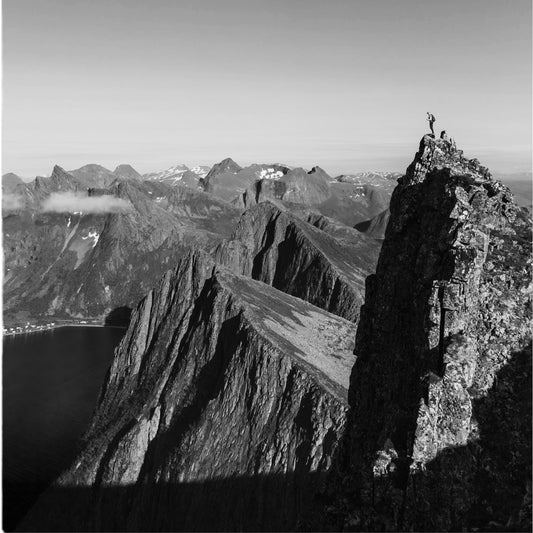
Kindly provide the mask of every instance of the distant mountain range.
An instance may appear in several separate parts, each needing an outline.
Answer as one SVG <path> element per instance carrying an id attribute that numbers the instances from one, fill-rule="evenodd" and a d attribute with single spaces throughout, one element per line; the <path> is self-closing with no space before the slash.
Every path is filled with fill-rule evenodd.
<path id="1" fill-rule="evenodd" d="M 55 317 L 102 320 L 116 309 L 133 306 L 157 281 L 165 271 L 191 246 L 213 253 L 229 237 L 236 247 L 234 230 L 241 215 L 240 232 L 248 223 L 254 228 L 258 220 L 246 211 L 268 201 L 273 211 L 262 221 L 265 239 L 270 239 L 269 219 L 285 220 L 275 238 L 278 243 L 287 241 L 290 227 L 302 235 L 295 242 L 303 261 L 285 282 L 287 291 L 300 294 L 298 271 L 307 269 L 304 258 L 324 256 L 324 267 L 333 284 L 342 278 L 343 290 L 351 293 L 349 300 L 357 303 L 352 309 L 346 300 L 343 312 L 337 303 L 327 304 L 326 309 L 338 309 L 338 314 L 355 319 L 362 300 L 363 279 L 374 268 L 380 241 L 371 238 L 368 242 L 353 226 L 370 219 L 385 210 L 398 175 L 393 173 L 364 173 L 333 178 L 317 166 L 308 171 L 279 164 L 255 164 L 244 168 L 228 158 L 210 168 L 177 165 L 163 171 L 142 175 L 129 165 L 122 164 L 112 171 L 94 163 L 68 172 L 56 165 L 49 177 L 38 177 L 28 184 L 12 173 L 3 176 L 4 280 L 4 318 L 9 324 Z M 345 249 L 368 248 L 355 270 L 361 273 L 355 285 L 345 274 Z M 248 274 L 277 284 L 280 274 L 260 274 L 256 267 L 248 267 Z M 257 229 L 249 230 L 257 237 L 244 239 L 249 253 L 258 253 Z M 311 252 L 318 242 L 328 243 L 323 251 Z M 306 298 L 313 302 L 320 297 L 309 294 Z M 286 260 L 276 249 L 276 257 Z"/>

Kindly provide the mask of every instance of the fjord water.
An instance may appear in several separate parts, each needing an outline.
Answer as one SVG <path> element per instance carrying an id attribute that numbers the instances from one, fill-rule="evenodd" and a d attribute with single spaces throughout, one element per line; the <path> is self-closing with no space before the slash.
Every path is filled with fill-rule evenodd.
<path id="1" fill-rule="evenodd" d="M 102 327 L 65 327 L 44 332 L 3 338 L 3 524 L 5 530 L 11 531 L 40 494 L 74 458 L 79 440 L 86 428 L 96 404 L 99 391 L 115 350 L 126 329 Z"/>

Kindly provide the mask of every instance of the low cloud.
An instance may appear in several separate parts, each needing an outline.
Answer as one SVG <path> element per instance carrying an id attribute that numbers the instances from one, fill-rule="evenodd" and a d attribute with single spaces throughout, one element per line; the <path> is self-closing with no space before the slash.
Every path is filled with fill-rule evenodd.
<path id="1" fill-rule="evenodd" d="M 132 209 L 132 204 L 127 200 L 110 195 L 94 196 L 88 196 L 84 194 L 70 192 L 54 193 L 42 202 L 42 211 L 47 212 L 68 213 L 83 212 L 84 214 L 123 213 Z"/>
<path id="2" fill-rule="evenodd" d="M 2 211 L 10 211 L 17 210 L 23 208 L 24 204 L 24 200 L 22 195 L 13 193 L 3 192 L 2 195 Z"/>

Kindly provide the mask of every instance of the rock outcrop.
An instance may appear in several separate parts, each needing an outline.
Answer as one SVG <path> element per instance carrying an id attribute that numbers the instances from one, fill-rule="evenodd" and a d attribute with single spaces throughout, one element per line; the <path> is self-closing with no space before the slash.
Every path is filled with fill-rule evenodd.
<path id="1" fill-rule="evenodd" d="M 372 531 L 425 530 L 531 530 L 531 226 L 531 222 L 514 202 L 511 193 L 474 159 L 469 160 L 447 143 L 425 136 L 413 161 L 392 196 L 389 222 L 376 273 L 367 279 L 365 303 L 361 311 L 355 350 L 357 358 L 350 382 L 350 418 L 342 457 L 330 488 L 327 518 L 320 528 Z"/>
<path id="2" fill-rule="evenodd" d="M 263 284 L 231 273 L 200 252 L 189 253 L 138 306 L 109 371 L 83 450 L 71 468 L 45 493 L 20 528 L 24 530 L 167 530 L 294 530 L 333 459 L 345 421 L 349 372 L 353 364 L 354 324 Z"/>
<path id="3" fill-rule="evenodd" d="M 363 301 L 364 279 L 374 271 L 380 247 L 374 242 L 359 234 L 357 241 L 336 238 L 268 202 L 263 202 L 245 212 L 238 223 L 230 241 L 223 242 L 214 253 L 217 261 L 230 267 L 234 271 L 269 284 L 282 291 L 307 301 L 330 312 L 352 321 L 357 321 L 360 307 Z"/>

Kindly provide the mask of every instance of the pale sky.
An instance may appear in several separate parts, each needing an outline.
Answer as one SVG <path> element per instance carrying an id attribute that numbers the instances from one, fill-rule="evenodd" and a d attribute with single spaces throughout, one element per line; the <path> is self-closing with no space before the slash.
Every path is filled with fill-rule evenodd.
<path id="1" fill-rule="evenodd" d="M 446 129 L 468 156 L 477 158 L 495 172 L 531 171 L 532 118 L 531 0 L 241 0 L 3 0 L 3 172 L 13 172 L 26 177 L 49 174 L 54 163 L 70 170 L 94 162 L 112 169 L 119 163 L 129 163 L 141 172 L 159 170 L 178 163 L 210 165 L 229 156 L 241 164 L 279 162 L 310 168 L 317 164 L 332 174 L 362 170 L 405 170 L 426 130 L 425 111 L 436 114 L 436 130 Z"/>

